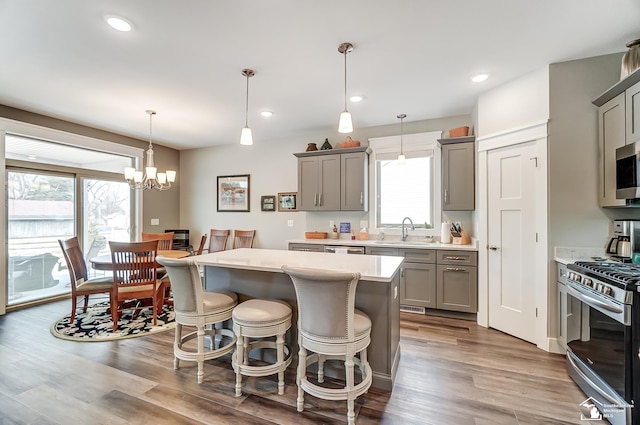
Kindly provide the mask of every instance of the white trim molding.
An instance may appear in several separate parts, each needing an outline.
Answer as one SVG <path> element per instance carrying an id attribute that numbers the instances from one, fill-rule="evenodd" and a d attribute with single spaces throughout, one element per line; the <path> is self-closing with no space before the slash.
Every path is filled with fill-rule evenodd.
<path id="1" fill-rule="evenodd" d="M 525 142 L 547 137 L 548 133 L 548 120 L 545 120 L 528 124 L 528 125 L 517 128 L 511 129 L 501 132 L 491 134 L 477 138 L 478 146 L 478 151 L 486 151 Z"/>
<path id="2" fill-rule="evenodd" d="M 534 142 L 536 146 L 536 157 L 537 163 L 535 205 L 535 225 L 538 238 L 535 250 L 535 257 L 531 265 L 531 272 L 535 274 L 535 305 L 537 309 L 537 317 L 535 323 L 535 342 L 538 347 L 546 351 L 556 351 L 553 342 L 548 336 L 549 310 L 548 302 L 549 254 L 547 249 L 548 241 L 547 231 L 548 227 L 548 121 L 544 120 L 506 131 L 485 136 L 478 139 L 478 194 L 478 227 L 477 231 L 478 239 L 478 308 L 477 321 L 479 325 L 489 327 L 489 295 L 488 256 L 487 252 L 488 234 L 488 153 L 492 150 L 528 142 Z"/>

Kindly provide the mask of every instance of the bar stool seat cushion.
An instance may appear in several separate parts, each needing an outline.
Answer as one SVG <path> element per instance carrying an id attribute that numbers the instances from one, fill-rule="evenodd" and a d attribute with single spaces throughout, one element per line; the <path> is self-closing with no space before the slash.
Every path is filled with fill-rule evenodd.
<path id="1" fill-rule="evenodd" d="M 372 327 L 372 323 L 369 317 L 363 312 L 355 308 L 354 313 L 354 329 L 355 339 L 359 339 L 366 336 L 370 334 L 370 331 Z"/>
<path id="2" fill-rule="evenodd" d="M 237 294 L 229 291 L 221 291 L 217 292 L 203 292 L 203 300 L 205 313 L 211 311 L 218 311 L 222 310 L 231 309 L 236 306 L 237 302 Z"/>
<path id="3" fill-rule="evenodd" d="M 271 326 L 279 323 L 290 317 L 292 313 L 291 307 L 285 302 L 278 300 L 256 299 L 250 299 L 234 307 L 232 318 L 236 322 L 241 322 L 248 326 L 255 327 Z"/>

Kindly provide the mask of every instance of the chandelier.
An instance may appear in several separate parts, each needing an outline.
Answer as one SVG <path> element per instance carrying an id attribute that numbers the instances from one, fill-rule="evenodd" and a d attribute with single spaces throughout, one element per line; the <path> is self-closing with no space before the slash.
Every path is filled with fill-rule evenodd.
<path id="1" fill-rule="evenodd" d="M 154 163 L 154 155 L 152 141 L 152 117 L 157 113 L 152 110 L 145 110 L 149 117 L 149 135 L 149 146 L 146 152 L 146 166 L 144 172 L 131 167 L 126 167 L 124 171 L 124 176 L 131 189 L 138 189 L 142 190 L 153 189 L 160 191 L 168 190 L 175 181 L 176 175 L 176 171 L 172 170 L 168 170 L 164 173 L 158 173 Z"/>

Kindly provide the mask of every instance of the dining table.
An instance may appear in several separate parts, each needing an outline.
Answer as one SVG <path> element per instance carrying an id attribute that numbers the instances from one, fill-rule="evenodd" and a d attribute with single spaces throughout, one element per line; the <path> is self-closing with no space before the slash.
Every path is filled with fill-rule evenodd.
<path id="1" fill-rule="evenodd" d="M 92 268 L 96 270 L 109 271 L 113 270 L 112 259 L 111 254 L 105 254 L 88 259 L 91 264 Z M 186 257 L 190 255 L 188 251 L 180 250 L 157 250 L 157 256 L 161 256 L 176 259 L 182 258 Z"/>

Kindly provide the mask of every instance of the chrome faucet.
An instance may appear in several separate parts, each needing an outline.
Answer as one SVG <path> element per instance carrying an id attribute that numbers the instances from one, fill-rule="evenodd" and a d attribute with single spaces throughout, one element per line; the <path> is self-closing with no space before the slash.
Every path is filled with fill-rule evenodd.
<path id="1" fill-rule="evenodd" d="M 402 222 L 402 236 L 401 240 L 405 242 L 408 236 L 408 231 L 405 226 L 405 221 L 408 220 L 411 224 L 411 229 L 415 231 L 415 227 L 412 221 L 409 217 L 405 217 Z"/>

